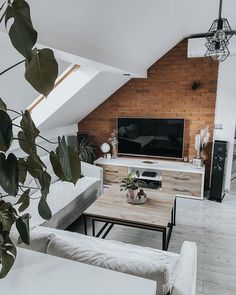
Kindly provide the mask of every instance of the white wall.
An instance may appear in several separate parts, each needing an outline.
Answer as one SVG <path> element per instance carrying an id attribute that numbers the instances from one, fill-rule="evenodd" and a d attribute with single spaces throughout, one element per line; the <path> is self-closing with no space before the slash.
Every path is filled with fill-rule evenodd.
<path id="1" fill-rule="evenodd" d="M 231 56 L 224 62 L 219 64 L 219 71 L 218 84 L 216 105 L 215 124 L 222 124 L 223 129 L 215 129 L 214 134 L 214 140 L 224 140 L 229 142 L 229 146 L 226 171 L 226 189 L 230 190 L 231 174 L 233 154 L 233 148 L 235 128 L 236 118 L 236 56 Z"/>

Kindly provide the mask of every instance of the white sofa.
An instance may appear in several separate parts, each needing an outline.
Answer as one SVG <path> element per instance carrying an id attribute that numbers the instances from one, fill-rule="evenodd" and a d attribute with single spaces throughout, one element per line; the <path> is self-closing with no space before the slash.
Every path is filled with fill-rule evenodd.
<path id="1" fill-rule="evenodd" d="M 154 280 L 157 284 L 156 294 L 159 295 L 169 294 L 174 295 L 195 295 L 196 289 L 196 277 L 197 255 L 196 244 L 188 242 L 183 243 L 180 255 L 159 250 L 132 245 L 127 244 L 115 241 L 104 240 L 75 233 L 64 230 L 86 210 L 89 205 L 92 204 L 101 193 L 102 189 L 102 169 L 93 165 L 82 163 L 81 171 L 84 177 L 80 179 L 76 185 L 71 184 L 59 181 L 53 176 L 52 184 L 48 198 L 48 203 L 52 211 L 52 218 L 48 221 L 44 221 L 38 214 L 37 208 L 38 202 L 39 192 L 35 192 L 31 197 L 36 198 L 31 203 L 27 211 L 33 216 L 30 221 L 31 235 L 31 245 L 29 246 L 22 244 L 18 246 L 33 250 L 89 264 Z M 12 238 L 16 243 L 19 234 L 15 233 Z M 53 174 L 51 170 L 49 174 Z"/>
<path id="2" fill-rule="evenodd" d="M 32 241 L 30 246 L 22 246 L 29 249 L 72 260 L 92 265 L 149 279 L 156 281 L 156 294 L 159 295 L 169 294 L 174 295 L 196 295 L 197 248 L 195 243 L 189 242 L 184 242 L 180 254 L 178 254 L 150 248 L 138 246 L 110 240 L 105 240 L 67 231 L 37 226 L 31 232 L 31 237 Z"/>
<path id="3" fill-rule="evenodd" d="M 39 216 L 38 209 L 38 204 L 41 194 L 40 190 L 35 191 L 31 196 L 31 200 L 29 208 L 25 211 L 31 214 L 30 223 L 30 229 L 40 225 L 42 226 L 61 229 L 65 229 L 75 221 L 101 194 L 102 186 L 102 168 L 82 162 L 81 163 L 81 174 L 83 177 L 79 179 L 76 185 L 67 182 L 63 182 L 58 179 L 53 172 L 48 158 L 43 157 L 42 159 L 48 168 L 50 175 L 52 175 L 52 182 L 47 200 L 49 206 L 52 212 L 52 218 L 48 221 L 46 221 Z M 17 243 L 19 236 L 16 229 L 13 228 L 11 235 L 12 242 Z M 35 187 L 36 183 L 30 179 L 28 181 L 31 187 Z M 17 202 L 14 198 L 13 203 Z M 9 199 L 10 203 L 13 199 Z"/>

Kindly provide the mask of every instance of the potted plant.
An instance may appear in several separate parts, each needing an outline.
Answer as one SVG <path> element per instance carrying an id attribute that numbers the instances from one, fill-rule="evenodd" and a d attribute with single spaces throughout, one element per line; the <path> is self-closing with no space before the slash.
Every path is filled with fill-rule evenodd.
<path id="1" fill-rule="evenodd" d="M 47 170 L 47 168 L 38 155 L 39 148 L 50 154 L 50 159 L 54 172 L 62 181 L 66 181 L 75 184 L 80 177 L 80 159 L 77 153 L 67 145 L 65 137 L 58 137 L 58 142 L 54 143 L 56 146 L 54 151 L 49 151 L 42 146 L 37 144 L 36 141 L 40 137 L 49 142 L 52 143 L 41 136 L 32 119 L 29 111 L 20 112 L 9 109 L 2 99 L 0 99 L 0 278 L 5 277 L 13 266 L 17 252 L 16 247 L 11 240 L 10 234 L 14 225 L 18 231 L 21 239 L 25 244 L 30 244 L 29 214 L 25 212 L 29 206 L 31 201 L 30 192 L 31 188 L 26 183 L 27 175 L 29 175 L 37 180 L 40 186 L 41 196 L 38 201 L 38 211 L 41 217 L 45 219 L 50 219 L 52 214 L 47 202 L 51 181 L 51 177 Z M 58 65 L 56 61 L 52 50 L 46 48 L 38 50 L 34 47 L 37 41 L 37 33 L 34 28 L 31 20 L 29 4 L 24 0 L 6 0 L 0 8 L 1 17 L 0 15 L 1 22 L 4 20 L 12 44 L 15 48 L 24 58 L 23 60 L 3 71 L 0 75 L 5 73 L 21 63 L 25 63 L 25 78 L 37 91 L 46 96 L 49 94 L 54 87 L 58 72 Z M 25 156 L 20 158 L 11 151 L 12 143 L 17 141 L 20 149 L 24 152 Z M 18 133 L 13 132 L 14 127 L 18 129 Z"/>
<path id="2" fill-rule="evenodd" d="M 76 150 L 77 150 L 78 153 L 81 161 L 92 164 L 96 158 L 95 149 L 95 147 L 87 140 L 89 139 L 83 139 L 79 144 Z"/>
<path id="3" fill-rule="evenodd" d="M 142 204 L 146 202 L 147 197 L 142 188 L 139 192 L 138 191 L 139 187 L 144 183 L 138 179 L 138 176 L 132 173 L 130 173 L 127 178 L 124 178 L 120 183 L 120 190 L 123 191 L 128 191 L 126 197 L 127 195 L 127 199 L 128 203 L 135 204 Z"/>

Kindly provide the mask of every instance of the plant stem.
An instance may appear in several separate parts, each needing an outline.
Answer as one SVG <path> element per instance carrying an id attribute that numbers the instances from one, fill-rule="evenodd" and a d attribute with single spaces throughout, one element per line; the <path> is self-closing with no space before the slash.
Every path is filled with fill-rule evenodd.
<path id="1" fill-rule="evenodd" d="M 0 76 L 4 74 L 15 67 L 21 64 L 27 60 L 25 59 L 15 64 L 1 72 L 0 71 Z"/>
<path id="2" fill-rule="evenodd" d="M 35 146 L 40 148 L 50 154 L 50 151 L 49 151 L 41 146 L 32 141 L 25 140 L 15 137 L 17 138 L 13 137 L 13 140 L 16 140 L 28 143 L 33 143 Z"/>
<path id="3" fill-rule="evenodd" d="M 19 185 L 20 188 L 33 189 L 40 189 L 37 187 L 32 187 L 23 185 Z"/>
<path id="4" fill-rule="evenodd" d="M 57 142 L 53 142 L 40 135 L 39 135 L 36 133 L 30 130 L 28 130 L 28 129 L 13 123 L 12 125 L 16 127 L 21 128 L 21 129 L 31 133 L 32 134 L 33 134 L 42 139 L 51 144 L 57 144 Z"/>
<path id="5" fill-rule="evenodd" d="M 11 109 L 7 109 L 7 111 L 12 112 L 20 116 L 22 116 L 22 114 L 21 113 Z"/>

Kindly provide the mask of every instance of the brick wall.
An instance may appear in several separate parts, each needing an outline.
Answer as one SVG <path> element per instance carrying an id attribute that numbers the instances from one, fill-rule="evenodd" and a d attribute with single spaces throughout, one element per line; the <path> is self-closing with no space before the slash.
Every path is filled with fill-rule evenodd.
<path id="1" fill-rule="evenodd" d="M 107 139 L 110 133 L 115 127 L 115 118 L 119 116 L 137 116 L 167 118 L 184 118 L 186 121 L 184 154 L 190 158 L 195 156 L 194 142 L 196 133 L 206 125 L 210 126 L 211 136 L 213 131 L 214 121 L 218 68 L 218 64 L 210 62 L 203 58 L 187 59 L 187 41 L 183 40 L 158 61 L 149 68 L 147 79 L 132 79 L 92 112 L 83 120 L 79 124 L 79 131 L 88 133 L 92 141 L 98 146 Z M 191 87 L 194 80 L 200 81 L 201 85 L 198 90 L 193 91 Z M 208 159 L 207 168 L 207 176 L 209 176 L 210 161 Z"/>

